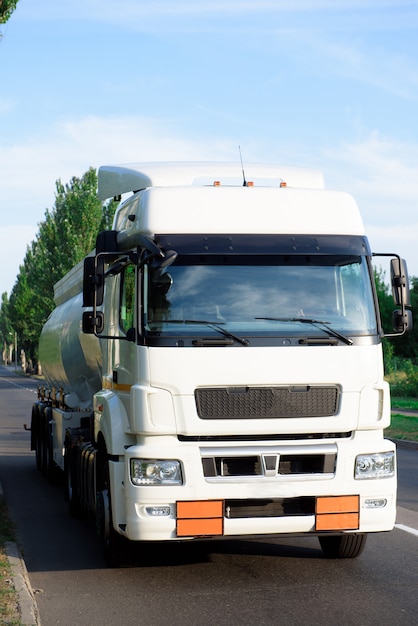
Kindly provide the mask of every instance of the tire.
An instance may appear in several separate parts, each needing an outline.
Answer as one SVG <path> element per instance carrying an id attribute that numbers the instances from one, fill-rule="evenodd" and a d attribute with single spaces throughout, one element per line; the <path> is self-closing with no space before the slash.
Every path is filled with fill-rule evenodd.
<path id="1" fill-rule="evenodd" d="M 52 417 L 52 408 L 48 406 L 43 410 L 43 426 L 42 431 L 43 449 L 42 470 L 46 477 L 53 483 L 57 482 L 58 474 L 57 468 L 53 459 L 53 448 L 52 431 L 50 422 Z"/>
<path id="2" fill-rule="evenodd" d="M 367 539 L 367 534 L 344 534 L 346 535 L 330 536 L 322 536 L 318 537 L 321 548 L 325 557 L 334 559 L 341 558 L 356 558 L 362 553 L 365 547 Z"/>
<path id="3" fill-rule="evenodd" d="M 36 434 L 38 426 L 39 414 L 38 407 L 38 403 L 34 403 L 32 407 L 31 418 L 31 425 L 30 429 L 31 433 L 31 450 L 35 450 L 36 452 Z"/>
<path id="4" fill-rule="evenodd" d="M 44 405 L 40 407 L 39 416 L 39 426 L 37 436 L 36 452 L 37 458 L 37 465 L 43 475 L 48 477 L 48 472 L 51 460 L 50 459 L 52 452 L 51 453 L 52 444 L 50 440 L 50 429 L 49 422 L 51 410 L 48 406 Z"/>
<path id="5" fill-rule="evenodd" d="M 43 434 L 42 423 L 44 410 L 46 405 L 43 403 L 35 403 L 32 410 L 31 437 L 31 447 L 35 450 L 36 466 L 41 473 L 44 463 L 43 456 L 44 458 Z"/>
<path id="6" fill-rule="evenodd" d="M 112 568 L 125 567 L 130 564 L 127 557 L 128 551 L 127 549 L 130 542 L 123 537 L 114 529 L 112 519 L 112 509 L 110 488 L 109 467 L 107 460 L 101 468 L 101 490 L 96 492 L 96 528 L 101 541 L 104 558 L 107 566 Z"/>
<path id="7" fill-rule="evenodd" d="M 79 456 L 80 452 L 78 447 L 71 448 L 67 447 L 64 458 L 65 490 L 65 498 L 68 504 L 70 515 L 77 518 L 83 517 L 84 511 L 80 497 L 80 492 L 79 488 L 80 484 L 79 478 Z"/>

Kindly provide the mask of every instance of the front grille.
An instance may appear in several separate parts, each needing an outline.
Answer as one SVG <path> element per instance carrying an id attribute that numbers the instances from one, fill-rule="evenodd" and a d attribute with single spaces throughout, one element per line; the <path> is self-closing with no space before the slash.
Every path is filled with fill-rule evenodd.
<path id="1" fill-rule="evenodd" d="M 264 465 L 260 456 L 255 456 L 219 457 L 206 457 L 202 458 L 203 473 L 205 478 L 239 476 L 243 477 L 250 476 L 265 476 Z M 287 454 L 280 455 L 276 475 L 301 475 L 324 474 L 333 474 L 335 470 L 336 458 L 336 454 L 332 453 L 328 454 L 297 454 L 293 455 Z M 267 473 L 271 477 L 272 473 Z"/>
<path id="2" fill-rule="evenodd" d="M 340 391 L 338 386 L 282 386 L 278 387 L 235 387 L 213 388 L 200 388 L 195 390 L 195 399 L 198 416 L 202 419 L 245 419 L 315 417 L 332 416 L 338 413 Z"/>
<path id="3" fill-rule="evenodd" d="M 279 470 L 279 474 L 293 475 L 294 474 L 310 474 L 333 473 L 335 469 L 336 454 L 320 455 L 284 455 L 280 457 Z"/>
<path id="4" fill-rule="evenodd" d="M 298 497 L 296 498 L 291 498 L 240 500 L 225 500 L 225 517 L 233 519 L 236 518 L 252 518 L 293 516 L 315 515 L 315 497 Z"/>

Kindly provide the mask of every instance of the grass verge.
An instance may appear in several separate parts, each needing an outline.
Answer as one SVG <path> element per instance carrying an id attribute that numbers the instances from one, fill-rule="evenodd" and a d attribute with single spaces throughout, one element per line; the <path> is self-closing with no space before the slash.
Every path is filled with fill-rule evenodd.
<path id="1" fill-rule="evenodd" d="M 15 541 L 13 524 L 10 520 L 5 503 L 0 499 L 0 624 L 7 626 L 21 626 L 18 604 L 18 595 L 13 585 L 10 567 L 5 550 L 5 541 Z"/>
<path id="2" fill-rule="evenodd" d="M 392 411 L 398 409 L 404 411 L 418 411 L 418 400 L 414 398 L 410 397 L 398 397 L 394 396 L 396 397 L 392 397 L 391 401 Z"/>
<path id="3" fill-rule="evenodd" d="M 385 429 L 385 436 L 390 439 L 397 439 L 418 442 L 418 416 L 407 416 L 394 413 L 391 418 L 391 424 L 389 428 Z"/>
<path id="4" fill-rule="evenodd" d="M 389 428 L 385 429 L 385 436 L 391 439 L 407 440 L 412 441 L 418 441 L 418 400 L 408 397 L 392 397 L 392 409 L 391 424 Z M 396 413 L 397 408 L 400 411 L 417 411 L 417 415 L 404 415 Z"/>

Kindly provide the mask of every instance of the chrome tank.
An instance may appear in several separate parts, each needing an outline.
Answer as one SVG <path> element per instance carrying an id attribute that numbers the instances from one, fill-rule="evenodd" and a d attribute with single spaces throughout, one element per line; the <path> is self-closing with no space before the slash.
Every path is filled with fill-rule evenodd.
<path id="1" fill-rule="evenodd" d="M 55 299 L 57 306 L 51 314 L 42 330 L 39 346 L 39 360 L 48 386 L 57 390 L 63 389 L 65 403 L 71 408 L 86 409 L 92 407 L 92 395 L 102 387 L 102 356 L 99 341 L 94 335 L 82 333 L 82 321 L 83 305 L 80 281 L 81 268 L 77 266 L 55 286 Z"/>

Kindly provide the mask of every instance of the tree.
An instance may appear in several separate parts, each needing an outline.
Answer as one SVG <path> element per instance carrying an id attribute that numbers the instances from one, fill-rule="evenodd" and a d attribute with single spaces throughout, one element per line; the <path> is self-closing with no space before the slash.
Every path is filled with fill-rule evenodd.
<path id="1" fill-rule="evenodd" d="M 406 359 L 414 361 L 418 361 L 418 278 L 412 277 L 410 290 L 413 321 L 413 328 L 407 333 L 401 336 L 391 339 L 385 338 L 383 342 L 385 357 L 385 366 L 387 373 L 393 369 L 393 359 Z M 392 332 L 392 315 L 393 311 L 396 307 L 389 287 L 385 282 L 385 274 L 382 269 L 374 270 L 374 276 L 378 299 L 381 318 L 384 331 L 388 333 Z"/>
<path id="2" fill-rule="evenodd" d="M 54 284 L 93 249 L 98 232 L 110 228 L 116 206 L 114 201 L 103 207 L 97 196 L 97 173 L 91 167 L 81 178 L 73 177 L 69 184 L 63 184 L 59 179 L 56 183 L 55 205 L 52 210 L 46 210 L 44 221 L 40 223 L 36 238 L 28 248 L 10 297 L 10 316 L 14 329 L 18 334 L 19 346 L 23 348 L 30 359 L 37 360 L 38 342 L 42 327 L 54 307 Z"/>
<path id="3" fill-rule="evenodd" d="M 46 267 L 40 265 L 39 241 L 35 240 L 27 250 L 24 261 L 10 296 L 10 314 L 13 327 L 19 339 L 19 347 L 24 349 L 29 358 L 36 360 L 39 337 L 41 329 L 53 306 L 53 294 L 48 286 L 44 292 L 45 284 L 49 281 L 46 272 L 41 282 L 37 282 L 42 271 L 50 271 Z"/>
<path id="4" fill-rule="evenodd" d="M 14 331 L 10 321 L 9 314 L 9 303 L 6 291 L 1 295 L 0 316 L 0 347 L 2 354 L 3 361 L 7 363 L 10 358 L 10 346 L 13 346 Z"/>
<path id="5" fill-rule="evenodd" d="M 0 0 L 0 24 L 5 24 L 8 20 L 12 14 L 16 7 L 18 0 Z"/>

